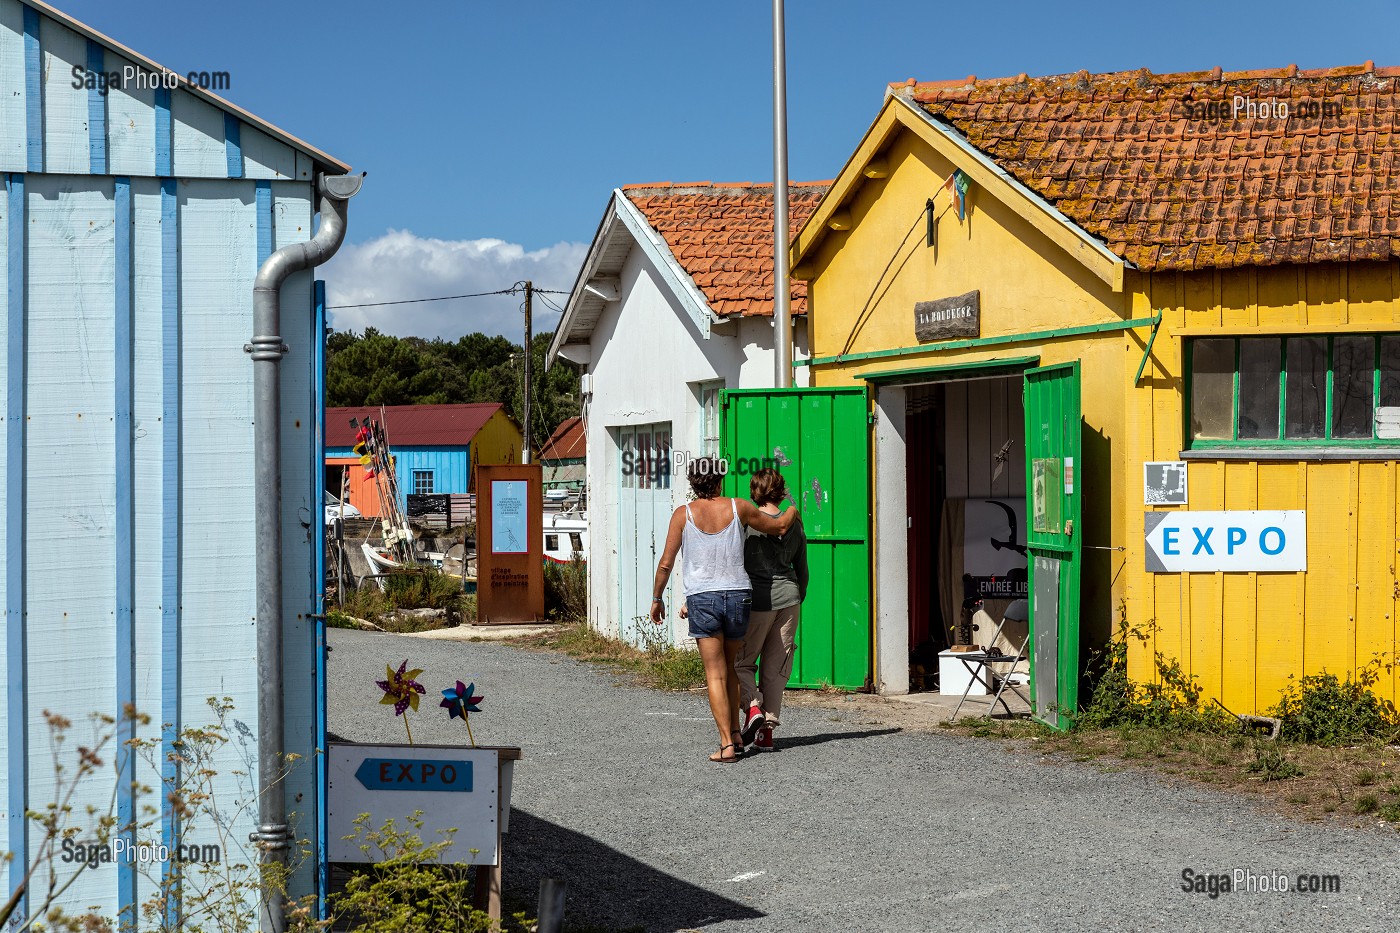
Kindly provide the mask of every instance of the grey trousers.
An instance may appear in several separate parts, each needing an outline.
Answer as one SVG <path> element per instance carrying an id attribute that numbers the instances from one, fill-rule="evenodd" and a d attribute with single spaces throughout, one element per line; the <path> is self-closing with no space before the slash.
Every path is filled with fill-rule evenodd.
<path id="1" fill-rule="evenodd" d="M 763 710 L 770 726 L 778 725 L 784 689 L 790 677 L 793 666 L 795 635 L 800 619 L 800 603 L 772 611 L 751 611 L 749 626 L 735 665 L 741 693 L 741 710 L 746 710 L 756 701 Z M 762 661 L 760 678 L 758 672 L 760 657 Z"/>

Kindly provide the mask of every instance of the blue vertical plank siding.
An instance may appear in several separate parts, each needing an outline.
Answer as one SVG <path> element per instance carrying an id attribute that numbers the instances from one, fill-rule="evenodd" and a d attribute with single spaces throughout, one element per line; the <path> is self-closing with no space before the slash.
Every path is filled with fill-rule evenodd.
<path id="1" fill-rule="evenodd" d="M 90 171 L 94 176 L 108 173 L 106 104 L 108 95 L 95 81 L 93 86 L 88 89 L 88 127 Z M 105 74 L 104 52 L 100 44 L 88 39 L 86 67 L 89 74 Z"/>
<path id="2" fill-rule="evenodd" d="M 42 174 L 27 176 L 25 336 L 24 549 L 16 556 L 24 565 L 23 585 L 30 757 L 29 798 L 31 811 L 59 799 L 60 784 L 52 766 L 40 766 L 48 744 L 44 710 L 61 714 L 74 723 L 72 745 L 84 743 L 92 713 L 111 714 L 117 705 L 116 594 L 116 475 L 113 458 L 116 372 L 115 202 L 112 178 Z M 71 890 L 81 902 L 97 903 L 114 895 L 116 871 L 84 873 Z M 74 813 L 99 799 L 97 786 L 80 791 Z M 116 780 L 108 770 L 100 807 L 106 813 Z M 78 573 L 64 555 L 80 555 L 84 570 Z"/>
<path id="3" fill-rule="evenodd" d="M 135 752 L 127 746 L 135 737 L 136 670 L 135 601 L 134 497 L 133 366 L 132 239 L 132 195 L 129 177 L 114 180 L 115 226 L 114 292 L 115 310 L 113 350 L 115 362 L 114 435 L 113 441 L 115 485 L 115 634 L 117 743 L 117 834 L 133 847 L 135 843 Z M 133 862 L 118 862 L 118 903 L 123 906 L 122 923 L 135 927 L 136 873 Z"/>
<path id="4" fill-rule="evenodd" d="M 7 849 L 14 855 L 9 865 L 8 892 L 13 893 L 22 879 L 29 856 L 25 816 L 27 805 L 29 754 L 26 679 L 26 623 L 24 615 L 24 562 L 15 556 L 24 554 L 25 528 L 25 468 L 26 322 L 25 307 L 26 262 L 25 250 L 26 216 L 25 177 L 16 173 L 7 179 L 6 297 L 7 301 L 5 503 L 5 593 L 6 627 Z"/>
<path id="5" fill-rule="evenodd" d="M 79 840 L 95 842 L 88 809 L 116 816 L 117 834 L 127 843 L 221 845 L 223 863 L 253 863 L 258 739 L 252 445 L 252 286 L 259 264 L 276 249 L 309 239 L 314 230 L 314 172 L 329 163 L 277 131 L 180 88 L 112 91 L 72 86 L 73 69 L 112 73 L 131 63 L 123 49 L 71 27 L 59 14 L 0 1 L 0 287 L 7 327 L 0 358 L 4 448 L 0 463 L 4 628 L 0 655 L 0 853 L 12 853 L 0 893 L 3 902 L 21 878 L 39 837 L 23 816 L 58 799 L 45 710 L 73 722 L 65 750 L 92 743 L 92 714 L 115 717 L 117 734 L 102 756 L 113 765 L 81 786 L 71 801 Z M 323 851 L 324 655 L 320 556 L 324 297 L 306 271 L 283 285 L 282 397 L 285 751 L 301 760 L 286 778 L 291 821 L 317 854 Z M 96 911 L 122 927 L 144 924 L 139 907 L 177 877 L 171 867 L 118 862 L 88 871 L 75 866 L 63 907 Z M 174 744 L 182 729 L 216 724 L 210 697 L 231 697 L 232 708 L 220 724 L 231 739 L 211 760 L 215 807 L 232 822 L 221 833 L 207 815 L 182 826 L 164 795 L 190 776 Z M 325 892 L 313 859 L 292 878 L 293 897 Z M 123 751 L 131 738 L 155 744 L 149 759 Z M 182 923 L 177 895 L 163 919 L 172 930 Z M 127 720 L 130 708 L 150 719 Z"/>
<path id="6" fill-rule="evenodd" d="M 44 123 L 43 118 L 40 31 L 40 18 L 37 10 L 24 5 L 23 12 L 23 36 L 27 171 L 36 173 L 43 171 L 43 145 Z"/>
<path id="7" fill-rule="evenodd" d="M 169 798 L 178 786 L 180 774 L 175 749 L 180 727 L 181 634 L 180 630 L 181 524 L 181 408 L 181 330 L 179 296 L 179 241 L 177 183 L 173 178 L 161 181 L 160 220 L 162 355 L 162 409 L 161 420 L 162 458 L 161 483 L 162 553 L 161 627 L 162 661 L 160 684 L 160 720 L 162 732 L 161 779 L 161 841 L 168 849 L 177 843 L 179 826 L 175 807 Z M 178 900 L 172 897 L 167 905 L 166 922 L 178 926 Z M 173 875 L 168 866 L 161 885 L 173 887 Z"/>
<path id="8" fill-rule="evenodd" d="M 155 173 L 161 177 L 173 176 L 174 172 L 172 150 L 173 137 L 171 103 L 171 91 L 167 88 L 158 88 L 154 90 L 155 130 Z"/>
<path id="9" fill-rule="evenodd" d="M 233 114 L 225 113 L 224 117 L 225 127 L 225 143 L 227 172 L 229 178 L 240 178 L 244 176 L 241 142 L 241 123 Z"/>

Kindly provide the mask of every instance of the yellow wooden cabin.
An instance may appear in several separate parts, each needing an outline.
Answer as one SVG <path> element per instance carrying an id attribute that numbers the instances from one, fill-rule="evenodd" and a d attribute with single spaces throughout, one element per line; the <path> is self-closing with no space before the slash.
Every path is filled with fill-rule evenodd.
<path id="1" fill-rule="evenodd" d="M 1122 622 L 1146 637 L 1130 639 L 1130 676 L 1150 681 L 1159 652 L 1237 714 L 1267 710 L 1290 679 L 1324 670 L 1341 675 L 1396 658 L 1400 471 L 1400 159 L 1395 159 L 1399 71 L 1367 65 L 1351 69 L 1163 75 L 1138 72 L 892 86 L 877 119 L 792 247 L 794 277 L 808 281 L 812 386 L 867 388 L 869 419 L 872 682 L 883 693 L 920 689 L 911 657 L 954 636 L 968 578 L 946 544 L 987 500 L 1021 509 L 1028 552 L 1033 697 L 1039 718 L 1063 726 L 1089 652 L 1102 646 Z M 1391 668 L 1373 689 L 1395 700 L 1398 678 Z"/>

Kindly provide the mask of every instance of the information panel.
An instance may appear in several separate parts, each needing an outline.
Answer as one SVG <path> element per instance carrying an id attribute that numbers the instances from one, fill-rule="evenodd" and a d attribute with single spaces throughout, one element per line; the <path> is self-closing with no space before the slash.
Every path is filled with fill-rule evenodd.
<path id="1" fill-rule="evenodd" d="M 416 831 L 425 843 L 433 844 L 444 838 L 442 831 L 455 830 L 441 860 L 445 864 L 497 865 L 499 855 L 499 777 L 497 749 L 448 746 L 331 744 L 327 754 L 327 857 L 330 862 L 376 862 L 384 857 L 374 846 L 363 852 L 364 832 L 358 832 L 355 820 L 362 814 L 369 814 L 365 827 L 377 831 L 391 818 L 399 830 L 407 829 L 415 811 L 421 811 L 422 829 Z M 343 838 L 358 834 L 360 840 Z"/>
<path id="2" fill-rule="evenodd" d="M 1145 555 L 1146 571 L 1156 573 L 1201 572 L 1277 572 L 1303 571 L 1307 569 L 1306 512 L 1301 510 L 1286 511 L 1212 511 L 1144 512 L 1146 546 Z"/>

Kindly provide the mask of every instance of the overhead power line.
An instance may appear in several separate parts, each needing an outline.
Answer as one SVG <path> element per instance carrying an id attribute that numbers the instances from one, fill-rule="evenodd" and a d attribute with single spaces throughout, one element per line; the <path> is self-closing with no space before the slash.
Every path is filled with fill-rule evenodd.
<path id="1" fill-rule="evenodd" d="M 331 305 L 326 306 L 328 310 L 336 310 L 417 303 L 465 299 L 501 295 L 520 294 L 523 290 L 523 282 L 506 289 L 476 293 L 371 302 L 351 304 Z M 570 294 L 565 291 L 541 289 L 536 288 L 532 290 L 537 294 L 543 293 L 550 294 Z"/>

